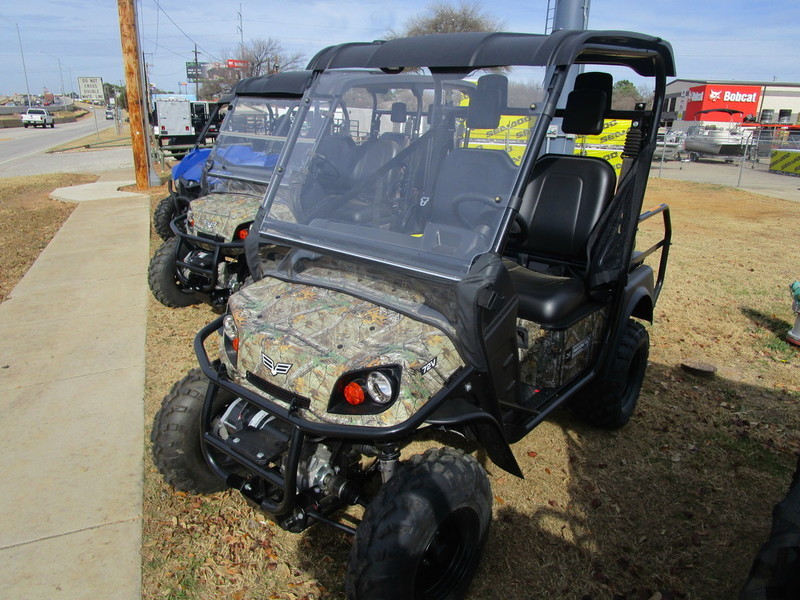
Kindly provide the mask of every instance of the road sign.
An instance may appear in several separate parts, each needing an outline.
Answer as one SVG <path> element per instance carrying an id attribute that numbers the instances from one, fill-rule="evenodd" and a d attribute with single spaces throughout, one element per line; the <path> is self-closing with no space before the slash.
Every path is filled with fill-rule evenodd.
<path id="1" fill-rule="evenodd" d="M 83 100 L 104 102 L 105 96 L 102 78 L 98 77 L 78 77 L 79 94 Z"/>
<path id="2" fill-rule="evenodd" d="M 208 63 L 194 62 L 186 62 L 186 69 L 187 79 L 191 82 L 196 82 L 204 80 L 205 76 L 204 72 L 206 67 Z"/>

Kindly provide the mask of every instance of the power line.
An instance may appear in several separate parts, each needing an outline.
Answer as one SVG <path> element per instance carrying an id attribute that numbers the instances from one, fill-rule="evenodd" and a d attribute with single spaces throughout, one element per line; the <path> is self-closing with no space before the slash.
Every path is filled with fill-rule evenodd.
<path id="1" fill-rule="evenodd" d="M 181 54 L 146 37 L 147 36 L 142 36 L 142 40 L 143 39 L 147 41 L 162 49 L 188 61 L 191 59 L 191 56 Z"/>
<path id="2" fill-rule="evenodd" d="M 206 50 L 200 45 L 183 30 L 169 15 L 160 5 L 159 0 L 154 0 L 155 4 L 159 11 L 163 13 L 168 20 L 180 31 L 183 35 L 206 55 L 219 61 L 220 59 L 211 53 Z"/>

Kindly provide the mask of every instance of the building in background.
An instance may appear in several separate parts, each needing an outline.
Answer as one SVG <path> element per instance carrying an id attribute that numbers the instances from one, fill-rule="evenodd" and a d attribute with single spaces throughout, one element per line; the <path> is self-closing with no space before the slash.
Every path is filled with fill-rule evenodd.
<path id="1" fill-rule="evenodd" d="M 674 129 L 685 130 L 698 122 L 727 123 L 751 123 L 796 125 L 800 124 L 800 83 L 789 83 L 746 81 L 740 82 L 709 80 L 676 79 L 668 83 L 663 118 L 665 125 Z M 729 114 L 718 109 L 727 109 L 738 112 Z"/>
<path id="2" fill-rule="evenodd" d="M 754 160 L 769 157 L 771 171 L 800 175 L 800 83 L 676 79 L 668 84 L 662 121 L 671 134 L 680 138 L 682 146 L 692 161 L 702 157 L 720 157 L 731 163 L 736 158 L 746 156 Z"/>

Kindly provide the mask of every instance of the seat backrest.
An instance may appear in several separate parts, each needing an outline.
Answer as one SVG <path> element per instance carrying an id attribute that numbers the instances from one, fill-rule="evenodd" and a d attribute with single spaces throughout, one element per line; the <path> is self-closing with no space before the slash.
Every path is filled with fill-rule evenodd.
<path id="1" fill-rule="evenodd" d="M 431 220 L 440 223 L 449 223 L 454 220 L 453 209 L 455 204 L 462 204 L 463 213 L 459 217 L 468 223 L 482 223 L 481 215 L 488 210 L 497 210 L 496 196 L 507 196 L 511 190 L 516 172 L 516 167 L 507 153 L 501 150 L 460 148 L 452 151 L 444 158 L 437 174 L 433 192 Z"/>
<path id="2" fill-rule="evenodd" d="M 409 140 L 408 136 L 401 132 L 387 132 L 380 134 L 379 139 L 388 139 L 392 140 L 397 143 L 400 149 L 404 149 L 408 144 Z"/>
<path id="3" fill-rule="evenodd" d="M 537 160 L 530 180 L 525 190 L 518 218 L 519 232 L 511 234 L 505 252 L 516 253 L 526 259 L 546 263 L 586 264 L 586 247 L 589 236 L 613 196 L 616 183 L 616 173 L 608 162 L 595 157 L 564 155 L 544 155 Z"/>

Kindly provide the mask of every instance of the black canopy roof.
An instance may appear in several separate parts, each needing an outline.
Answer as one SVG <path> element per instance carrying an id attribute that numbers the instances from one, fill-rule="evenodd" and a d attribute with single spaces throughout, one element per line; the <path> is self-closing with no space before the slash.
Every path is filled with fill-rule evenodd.
<path id="1" fill-rule="evenodd" d="M 663 62 L 666 76 L 674 76 L 674 59 L 670 44 L 662 39 L 634 32 L 618 31 L 563 30 L 547 35 L 494 32 L 474 32 L 427 35 L 381 41 L 347 43 L 322 49 L 310 62 L 307 68 L 314 70 L 361 67 L 390 69 L 400 67 L 429 67 L 432 71 L 465 68 L 471 69 L 512 65 L 564 65 L 587 62 L 615 65 L 627 65 L 643 76 L 653 76 L 656 72 L 656 61 Z"/>
<path id="2" fill-rule="evenodd" d="M 237 96 L 255 96 L 288 97 L 302 96 L 306 89 L 312 75 L 312 71 L 288 71 L 271 75 L 246 78 L 236 83 L 232 90 L 233 94 Z"/>

